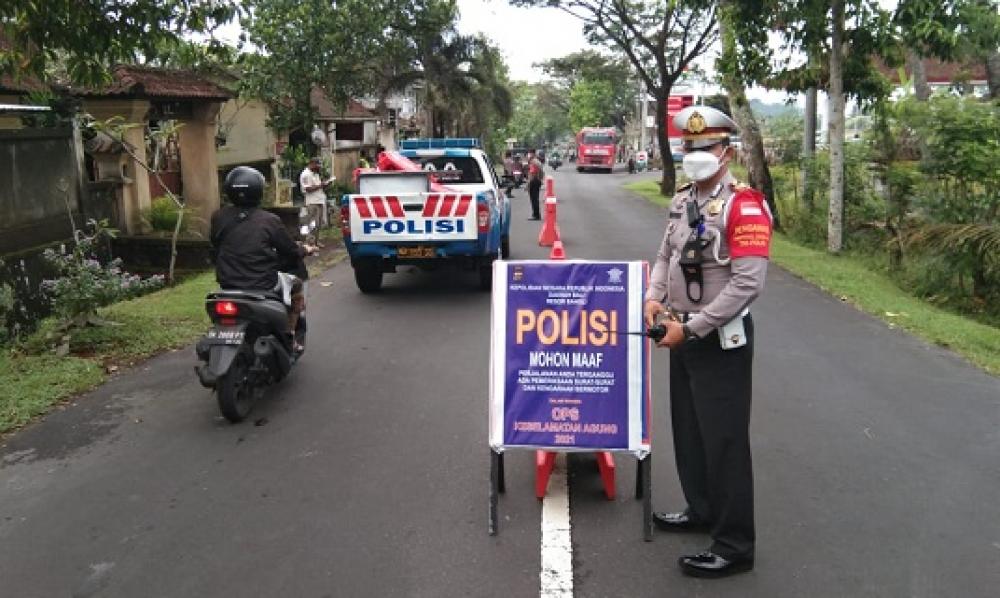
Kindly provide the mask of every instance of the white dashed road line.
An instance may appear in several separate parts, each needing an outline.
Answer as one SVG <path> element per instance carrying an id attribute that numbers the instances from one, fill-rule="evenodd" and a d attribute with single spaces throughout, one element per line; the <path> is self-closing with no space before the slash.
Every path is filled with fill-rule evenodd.
<path id="1" fill-rule="evenodd" d="M 540 598 L 573 598 L 573 588 L 572 544 L 566 455 L 562 453 L 557 456 L 549 482 L 548 491 L 543 501 L 541 523 L 541 553 Z"/>

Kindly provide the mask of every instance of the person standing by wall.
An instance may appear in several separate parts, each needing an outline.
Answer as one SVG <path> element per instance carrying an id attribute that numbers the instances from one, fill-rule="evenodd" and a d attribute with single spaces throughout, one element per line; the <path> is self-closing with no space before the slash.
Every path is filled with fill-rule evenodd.
<path id="1" fill-rule="evenodd" d="M 306 206 L 312 218 L 316 219 L 318 226 L 329 226 L 326 204 L 327 198 L 324 189 L 335 181 L 335 176 L 324 181 L 320 175 L 321 165 L 320 157 L 312 157 L 304 170 L 300 173 L 299 182 Z"/>

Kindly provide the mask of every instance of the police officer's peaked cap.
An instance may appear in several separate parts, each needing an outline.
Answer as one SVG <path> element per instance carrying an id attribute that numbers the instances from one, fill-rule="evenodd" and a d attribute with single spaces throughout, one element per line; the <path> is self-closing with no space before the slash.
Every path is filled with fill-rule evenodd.
<path id="1" fill-rule="evenodd" d="M 681 131 L 685 149 L 697 149 L 709 147 L 723 140 L 728 140 L 731 135 L 738 132 L 738 128 L 735 122 L 724 113 L 717 109 L 705 105 L 687 106 L 675 115 L 673 122 L 675 127 Z"/>

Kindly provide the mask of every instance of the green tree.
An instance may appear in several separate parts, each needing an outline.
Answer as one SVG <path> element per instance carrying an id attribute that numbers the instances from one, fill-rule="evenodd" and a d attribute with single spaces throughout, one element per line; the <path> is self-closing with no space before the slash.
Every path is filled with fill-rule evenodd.
<path id="1" fill-rule="evenodd" d="M 243 65 L 243 92 L 267 101 L 280 109 L 271 111 L 271 126 L 279 130 L 310 129 L 313 121 L 313 110 L 310 98 L 313 89 L 320 89 L 334 105 L 345 106 L 350 99 L 375 91 L 378 72 L 371 66 L 383 40 L 393 32 L 389 28 L 390 6 L 383 0 L 344 0 L 334 3 L 324 0 L 248 0 L 248 13 L 242 21 L 247 40 L 258 49 L 259 53 L 248 55 Z"/>
<path id="2" fill-rule="evenodd" d="M 625 56 L 656 102 L 657 110 L 656 118 L 658 143 L 665 161 L 670 154 L 666 123 L 667 100 L 674 85 L 697 58 L 709 50 L 718 38 L 716 19 L 716 2 L 709 0 L 673 0 L 666 2 L 619 0 L 510 0 L 512 4 L 523 6 L 550 6 L 559 8 L 579 19 L 590 42 L 619 51 Z M 663 168 L 660 188 L 663 195 L 672 195 L 675 189 L 676 177 L 674 168 Z"/>
<path id="3" fill-rule="evenodd" d="M 495 125 L 507 122 L 513 111 L 513 100 L 506 81 L 506 69 L 499 51 L 484 38 L 457 36 L 445 43 L 440 53 L 427 63 L 431 68 L 425 72 L 426 107 L 430 117 L 431 131 L 434 136 L 443 137 L 459 135 L 488 136 Z"/>
<path id="4" fill-rule="evenodd" d="M 462 134 L 482 137 L 489 145 L 494 130 L 510 118 L 513 108 L 506 67 L 499 50 L 482 36 L 463 36 L 457 32 L 458 9 L 454 0 L 410 0 L 389 10 L 388 32 L 373 61 L 373 69 L 379 73 L 376 92 L 382 105 L 389 94 L 416 84 L 421 85 L 427 130 L 431 135 L 441 136 Z"/>
<path id="5" fill-rule="evenodd" d="M 730 4 L 735 13 L 729 22 L 734 29 L 737 44 L 732 56 L 746 84 L 760 83 L 768 87 L 800 92 L 813 88 L 826 89 L 829 95 L 828 136 L 831 151 L 829 185 L 828 250 L 838 253 L 843 245 L 844 177 L 844 102 L 849 95 L 869 104 L 889 94 L 888 82 L 871 65 L 873 56 L 886 55 L 893 42 L 891 15 L 875 0 L 748 0 Z M 761 41 L 761 35 L 768 31 L 776 31 L 782 41 L 780 51 L 784 53 L 798 52 L 806 56 L 807 60 L 790 68 L 788 58 L 780 59 L 770 45 Z"/>
<path id="6" fill-rule="evenodd" d="M 737 48 L 735 19 L 739 18 L 739 8 L 734 0 L 720 0 L 719 27 L 722 53 L 717 63 L 721 83 L 728 97 L 728 108 L 740 129 L 744 154 L 747 158 L 749 181 L 750 185 L 762 191 L 775 217 L 776 228 L 779 223 L 774 194 L 774 185 L 764 152 L 763 139 L 756 119 L 746 96 L 746 79 L 736 55 Z M 759 42 L 766 43 L 766 39 L 760 39 Z"/>
<path id="7" fill-rule="evenodd" d="M 541 147 L 571 133 L 567 108 L 560 88 L 551 82 L 533 84 L 518 82 L 512 85 L 514 108 L 512 118 L 502 130 L 501 134 L 506 138 L 516 139 L 518 143 L 535 147 Z"/>
<path id="8" fill-rule="evenodd" d="M 909 246 L 948 256 L 957 269 L 964 271 L 973 281 L 973 295 L 983 300 L 1000 291 L 1000 171 L 996 168 L 1000 160 L 1000 113 L 992 103 L 945 95 L 933 97 L 925 103 L 911 98 L 902 101 L 896 111 L 897 119 L 927 143 L 930 150 L 920 163 L 920 169 L 926 176 L 917 203 L 919 224 L 906 235 Z"/>
<path id="9" fill-rule="evenodd" d="M 595 80 L 581 79 L 575 83 L 570 93 L 570 102 L 569 119 L 572 128 L 575 132 L 584 127 L 609 126 L 613 124 L 614 102 L 614 93 L 610 83 L 604 80 Z"/>
<path id="10" fill-rule="evenodd" d="M 216 27 L 229 21 L 237 14 L 237 3 L 231 0 L 134 0 L 127 2 L 111 0 L 5 0 L 0 3 L 0 74 L 44 78 L 48 67 L 54 61 L 63 61 L 72 83 L 97 85 L 108 80 L 110 67 L 117 62 L 134 62 L 142 58 L 151 59 L 166 51 L 187 33 L 211 33 Z"/>
<path id="11" fill-rule="evenodd" d="M 923 101 L 929 99 L 930 91 L 920 58 L 933 57 L 945 61 L 961 61 L 972 60 L 985 63 L 991 98 L 1000 97 L 1000 56 L 998 49 L 1000 41 L 1000 7 L 995 0 L 900 0 L 893 15 L 892 23 L 896 28 L 898 45 L 896 52 L 905 54 L 907 66 L 914 79 L 914 90 L 917 99 Z"/>
<path id="12" fill-rule="evenodd" d="M 611 56 L 589 49 L 572 53 L 562 57 L 551 59 L 539 65 L 547 75 L 551 77 L 561 93 L 564 110 L 570 110 L 569 98 L 574 86 L 581 81 L 604 81 L 610 85 L 612 92 L 612 103 L 609 113 L 609 123 L 620 128 L 624 128 L 629 117 L 633 114 L 635 106 L 637 83 L 632 75 L 628 62 L 620 56 Z"/>
<path id="13" fill-rule="evenodd" d="M 507 69 L 500 51 L 484 37 L 476 37 L 473 42 L 467 77 L 470 81 L 465 95 L 453 94 L 450 103 L 454 105 L 455 134 L 461 136 L 481 137 L 486 147 L 494 147 L 497 141 L 495 137 L 497 130 L 509 121 L 513 114 L 513 96 L 507 78 Z"/>

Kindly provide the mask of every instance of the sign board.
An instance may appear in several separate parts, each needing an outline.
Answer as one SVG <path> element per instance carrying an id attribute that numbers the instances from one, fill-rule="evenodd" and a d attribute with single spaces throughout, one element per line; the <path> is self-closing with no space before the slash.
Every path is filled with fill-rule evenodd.
<path id="1" fill-rule="evenodd" d="M 646 337 L 626 333 L 644 331 L 642 308 L 649 267 L 645 262 L 539 261 L 499 261 L 494 264 L 490 382 L 490 445 L 495 449 L 518 447 L 567 451 L 629 451 L 642 458 L 649 452 L 650 388 L 650 347 Z"/>

